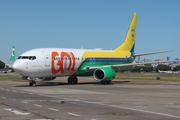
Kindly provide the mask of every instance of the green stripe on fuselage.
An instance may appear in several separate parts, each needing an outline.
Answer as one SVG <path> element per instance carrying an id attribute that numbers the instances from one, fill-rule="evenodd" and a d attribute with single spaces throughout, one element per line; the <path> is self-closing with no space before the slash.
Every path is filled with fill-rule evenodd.
<path id="1" fill-rule="evenodd" d="M 88 70 L 84 71 L 84 68 L 88 67 L 97 66 L 111 65 L 120 64 L 126 64 L 131 63 L 135 60 L 134 56 L 130 61 L 124 62 L 120 61 L 120 62 L 115 61 L 117 62 L 90 62 L 86 61 L 88 62 L 83 62 L 78 69 L 72 76 L 92 76 L 93 75 L 93 71 L 92 70 L 88 71 L 86 71 Z"/>

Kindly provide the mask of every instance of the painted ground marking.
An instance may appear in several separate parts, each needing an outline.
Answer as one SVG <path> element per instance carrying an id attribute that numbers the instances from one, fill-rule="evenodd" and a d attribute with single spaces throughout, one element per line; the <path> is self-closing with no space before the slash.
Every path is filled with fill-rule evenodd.
<path id="1" fill-rule="evenodd" d="M 8 89 L 6 89 L 6 91 L 11 91 Z"/>
<path id="2" fill-rule="evenodd" d="M 25 101 L 20 101 L 23 103 L 27 103 L 25 104 L 29 103 Z"/>
<path id="3" fill-rule="evenodd" d="M 76 117 L 80 116 L 80 115 L 72 113 L 68 113 L 69 115 L 78 116 Z"/>
<path id="4" fill-rule="evenodd" d="M 59 110 L 52 108 L 48 108 L 49 110 L 58 111 L 59 111 Z"/>
<path id="5" fill-rule="evenodd" d="M 14 90 L 13 90 L 13 92 L 18 92 Z"/>
<path id="6" fill-rule="evenodd" d="M 4 108 L 4 110 L 5 110 L 15 113 L 13 114 L 22 115 L 27 115 L 31 113 L 24 113 L 14 110 L 10 108 Z"/>
<path id="7" fill-rule="evenodd" d="M 2 97 L 0 98 L 7 99 L 6 97 Z"/>
<path id="8" fill-rule="evenodd" d="M 37 104 L 33 104 L 33 105 L 38 107 L 42 107 L 42 106 Z"/>

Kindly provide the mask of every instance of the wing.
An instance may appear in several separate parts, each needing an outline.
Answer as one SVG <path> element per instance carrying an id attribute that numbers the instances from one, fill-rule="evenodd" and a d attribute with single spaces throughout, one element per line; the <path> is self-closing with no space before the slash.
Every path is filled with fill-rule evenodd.
<path id="1" fill-rule="evenodd" d="M 91 70 L 96 69 L 102 67 L 115 68 L 121 67 L 134 66 L 141 65 L 150 64 L 154 64 L 165 63 L 176 62 L 180 61 L 180 60 L 175 60 L 171 61 L 166 61 L 152 62 L 140 63 L 136 63 L 122 64 L 109 65 L 99 66 L 93 66 L 85 67 L 84 70 Z"/>

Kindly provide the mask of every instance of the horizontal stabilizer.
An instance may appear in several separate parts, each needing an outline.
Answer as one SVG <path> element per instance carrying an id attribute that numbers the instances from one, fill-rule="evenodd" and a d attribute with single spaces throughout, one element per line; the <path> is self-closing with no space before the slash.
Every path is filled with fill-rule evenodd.
<path id="1" fill-rule="evenodd" d="M 154 54 L 164 53 L 169 52 L 173 52 L 175 50 L 169 50 L 171 51 L 166 51 L 156 52 L 150 53 L 138 54 L 133 55 L 133 57 L 141 56 Z"/>

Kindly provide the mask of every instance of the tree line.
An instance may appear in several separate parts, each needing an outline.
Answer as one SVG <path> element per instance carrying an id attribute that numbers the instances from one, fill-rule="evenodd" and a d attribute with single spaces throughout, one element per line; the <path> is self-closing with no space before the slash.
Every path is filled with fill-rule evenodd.
<path id="1" fill-rule="evenodd" d="M 150 72 L 154 71 L 158 72 L 158 70 L 165 71 L 171 71 L 169 70 L 175 71 L 179 71 L 180 69 L 180 65 L 177 66 L 172 69 L 170 68 L 172 67 L 163 64 L 159 64 L 155 69 L 152 67 L 139 66 L 135 66 L 135 67 L 131 69 L 125 68 L 120 69 L 120 72 L 128 71 L 135 72 Z"/>
<path id="2" fill-rule="evenodd" d="M 13 72 L 14 70 L 8 66 L 4 65 L 6 64 L 0 60 L 0 69 L 11 69 Z"/>
<path id="3" fill-rule="evenodd" d="M 5 63 L 0 60 L 0 69 L 4 69 L 5 65 Z"/>

